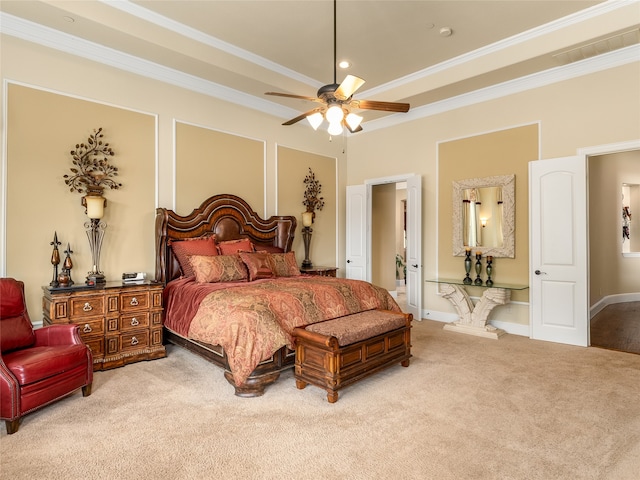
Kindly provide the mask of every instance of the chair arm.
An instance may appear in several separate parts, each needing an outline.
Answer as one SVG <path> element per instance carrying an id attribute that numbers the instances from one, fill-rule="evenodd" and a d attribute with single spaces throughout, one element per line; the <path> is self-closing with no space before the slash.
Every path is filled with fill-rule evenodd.
<path id="1" fill-rule="evenodd" d="M 65 324 L 63 325 L 52 325 L 33 330 L 36 337 L 35 346 L 69 345 L 74 344 L 84 344 L 79 334 L 79 326 L 74 324 Z"/>

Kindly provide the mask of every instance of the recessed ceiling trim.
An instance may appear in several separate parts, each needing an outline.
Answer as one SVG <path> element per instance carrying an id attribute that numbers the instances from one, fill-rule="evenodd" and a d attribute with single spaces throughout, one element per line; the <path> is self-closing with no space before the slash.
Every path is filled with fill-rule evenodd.
<path id="1" fill-rule="evenodd" d="M 436 115 L 457 109 L 550 85 L 559 82 L 636 62 L 640 57 L 640 45 L 633 45 L 628 47 L 593 57 L 567 65 L 561 66 L 519 78 L 422 106 L 413 108 L 409 112 L 402 115 L 392 115 L 373 120 L 367 121 L 365 130 L 358 135 L 363 135 L 373 131 L 393 126 L 418 119 Z"/>
<path id="2" fill-rule="evenodd" d="M 629 2 L 621 1 L 611 1 L 595 5 L 591 7 L 513 36 L 440 63 L 435 65 L 399 78 L 376 87 L 365 90 L 362 93 L 368 96 L 374 97 L 401 86 L 409 84 L 462 65 L 502 51 L 513 46 L 539 38 L 543 36 L 582 22 L 593 19 L 615 10 L 629 6 Z"/>
<path id="3" fill-rule="evenodd" d="M 27 41 L 162 82 L 186 89 L 268 114 L 283 119 L 287 119 L 297 114 L 297 110 L 209 81 L 88 41 L 0 11 L 0 32 Z M 640 54 L 640 45 L 633 45 L 628 47 L 577 62 L 496 85 L 413 109 L 401 115 L 393 115 L 366 122 L 367 128 L 361 135 L 380 129 L 449 111 L 459 108 L 544 86 L 557 82 L 638 61 Z"/>
<path id="4" fill-rule="evenodd" d="M 155 80 L 177 86 L 249 108 L 256 109 L 281 118 L 287 118 L 298 113 L 296 110 L 260 98 L 168 67 L 163 66 L 147 60 L 106 47 L 12 15 L 0 11 L 0 32 L 18 38 L 50 48 L 136 74 Z"/>
<path id="5" fill-rule="evenodd" d="M 98 0 L 103 4 L 121 11 L 180 35 L 212 47 L 276 73 L 308 85 L 316 89 L 320 88 L 323 83 L 279 64 L 229 43 L 161 15 L 131 2 L 115 2 L 108 0 Z"/>

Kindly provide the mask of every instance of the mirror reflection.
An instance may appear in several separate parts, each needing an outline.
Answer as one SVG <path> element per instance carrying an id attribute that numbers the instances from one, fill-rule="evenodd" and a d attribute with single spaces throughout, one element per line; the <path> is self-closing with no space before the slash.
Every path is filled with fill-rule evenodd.
<path id="1" fill-rule="evenodd" d="M 629 253 L 640 252 L 640 224 L 637 215 L 640 210 L 640 185 L 623 183 L 622 186 L 622 253 Z"/>
<path id="2" fill-rule="evenodd" d="M 503 203 L 502 186 L 463 189 L 463 199 L 463 246 L 476 247 L 481 246 L 493 248 L 503 247 L 504 243 L 502 226 L 503 210 Z"/>
<path id="3" fill-rule="evenodd" d="M 515 252 L 514 246 L 515 224 L 514 218 L 515 200 L 515 175 L 505 175 L 456 181 L 453 182 L 453 252 L 455 256 L 463 256 L 466 248 L 471 248 L 485 255 L 514 258 Z"/>

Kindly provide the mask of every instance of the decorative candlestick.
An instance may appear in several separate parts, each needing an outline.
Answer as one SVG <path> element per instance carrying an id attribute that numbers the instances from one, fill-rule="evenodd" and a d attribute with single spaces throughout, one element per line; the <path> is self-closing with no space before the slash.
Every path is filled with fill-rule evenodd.
<path id="1" fill-rule="evenodd" d="M 472 284 L 472 279 L 470 278 L 470 274 L 472 263 L 471 254 L 471 250 L 472 249 L 468 248 L 465 250 L 465 254 L 464 265 L 466 274 L 464 279 L 463 280 L 464 285 L 468 285 Z"/>
<path id="2" fill-rule="evenodd" d="M 493 268 L 492 265 L 493 257 L 491 256 L 487 256 L 486 259 L 486 268 L 487 276 L 486 285 L 488 286 L 492 286 L 494 282 L 491 278 Z"/>
<path id="3" fill-rule="evenodd" d="M 54 239 L 50 244 L 53 248 L 51 259 L 51 263 L 53 266 L 53 276 L 52 280 L 49 285 L 53 287 L 59 287 L 58 276 L 58 265 L 60 262 L 60 257 L 58 247 L 58 245 L 61 245 L 61 242 L 59 242 L 57 236 L 57 232 L 54 232 Z"/>
<path id="4" fill-rule="evenodd" d="M 477 250 L 475 257 L 476 257 L 475 270 L 477 276 L 474 282 L 475 285 L 481 285 L 484 283 L 483 282 L 480 276 L 482 268 L 481 259 L 481 252 Z"/>
<path id="5" fill-rule="evenodd" d="M 65 287 L 73 285 L 74 281 L 73 283 L 71 276 L 71 271 L 73 264 L 70 256 L 73 252 L 70 247 L 69 242 L 67 248 L 64 252 L 66 255 L 65 259 L 63 263 L 63 267 L 62 271 L 58 277 L 59 285 Z"/>

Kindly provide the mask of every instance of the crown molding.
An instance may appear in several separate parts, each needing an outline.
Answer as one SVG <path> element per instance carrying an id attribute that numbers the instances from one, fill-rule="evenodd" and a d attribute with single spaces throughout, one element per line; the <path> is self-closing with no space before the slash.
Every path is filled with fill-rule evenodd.
<path id="1" fill-rule="evenodd" d="M 288 119 L 299 114 L 297 110 L 170 68 L 59 31 L 0 11 L 0 33 L 8 35 L 105 65 L 212 97 L 284 119 Z M 639 61 L 640 55 L 640 45 L 635 45 L 567 65 L 558 67 L 412 109 L 407 113 L 390 115 L 386 117 L 366 122 L 366 128 L 363 134 L 463 107 L 517 93 L 626 64 Z M 547 30 L 560 28 L 568 23 L 592 17 L 615 8 L 619 4 L 627 4 L 631 2 L 606 2 L 543 27 Z M 493 45 L 422 71 L 432 74 L 438 69 L 445 69 L 464 61 L 469 61 L 506 46 Z M 517 36 L 521 41 L 537 33 L 531 30 L 512 38 L 511 43 Z M 125 2 L 128 7 L 137 8 L 133 3 Z M 370 93 L 383 87 L 366 91 Z M 405 81 L 407 76 L 397 81 Z"/>
<path id="2" fill-rule="evenodd" d="M 102 3 L 142 20 L 158 26 L 164 29 L 221 51 L 274 72 L 278 74 L 308 85 L 316 89 L 320 88 L 323 83 L 272 61 L 205 33 L 159 14 L 127 0 L 116 2 L 109 0 L 98 0 Z"/>

